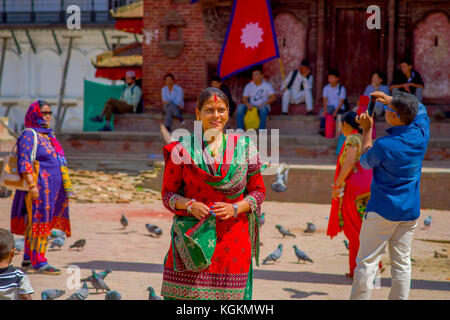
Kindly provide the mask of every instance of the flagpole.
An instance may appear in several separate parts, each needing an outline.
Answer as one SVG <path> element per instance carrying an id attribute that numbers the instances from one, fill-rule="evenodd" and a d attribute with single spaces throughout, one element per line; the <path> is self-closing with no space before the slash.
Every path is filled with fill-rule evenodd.
<path id="1" fill-rule="evenodd" d="M 284 86 L 287 90 L 287 88 L 285 80 L 284 70 L 281 57 L 279 59 L 280 68 L 283 81 L 284 85 Z"/>

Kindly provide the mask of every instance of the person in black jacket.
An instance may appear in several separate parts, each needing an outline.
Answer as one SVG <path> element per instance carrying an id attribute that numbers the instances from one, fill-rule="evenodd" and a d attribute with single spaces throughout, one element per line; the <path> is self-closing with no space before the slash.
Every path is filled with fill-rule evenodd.
<path id="1" fill-rule="evenodd" d="M 415 95 L 418 100 L 422 102 L 423 95 L 424 83 L 419 72 L 413 69 L 412 63 L 410 59 L 402 59 L 400 62 L 400 72 L 398 69 L 394 75 L 394 80 L 391 85 L 390 88 L 392 92 L 392 95 L 396 95 L 399 91 L 409 93 Z"/>
<path id="2" fill-rule="evenodd" d="M 224 92 L 227 97 L 228 97 L 230 107 L 229 112 L 229 116 L 232 116 L 236 108 L 236 103 L 233 101 L 232 96 L 229 89 L 221 80 L 218 76 L 214 76 L 211 81 L 211 87 L 214 87 L 219 89 L 223 92 Z"/>

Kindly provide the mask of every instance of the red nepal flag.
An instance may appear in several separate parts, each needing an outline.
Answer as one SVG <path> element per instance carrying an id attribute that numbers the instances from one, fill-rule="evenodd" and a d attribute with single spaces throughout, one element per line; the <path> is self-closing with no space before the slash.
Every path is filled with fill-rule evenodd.
<path id="1" fill-rule="evenodd" d="M 223 79 L 257 65 L 279 57 L 279 52 L 275 32 L 270 4 L 270 0 L 234 0 L 233 7 L 218 66 L 218 76 Z"/>

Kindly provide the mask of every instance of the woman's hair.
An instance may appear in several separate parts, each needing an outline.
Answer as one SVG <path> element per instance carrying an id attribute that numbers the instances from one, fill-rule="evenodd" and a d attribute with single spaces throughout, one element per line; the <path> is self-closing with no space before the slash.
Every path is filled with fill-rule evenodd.
<path id="1" fill-rule="evenodd" d="M 50 104 L 43 100 L 38 100 L 39 107 L 41 110 L 44 106 L 48 105 L 47 106 L 51 107 Z"/>
<path id="2" fill-rule="evenodd" d="M 378 70 L 377 70 L 373 72 L 372 73 L 370 77 L 369 82 L 370 82 L 373 76 L 373 75 L 377 74 L 379 78 L 383 79 L 382 80 L 382 84 L 385 84 L 386 82 L 386 75 L 382 72 Z"/>
<path id="3" fill-rule="evenodd" d="M 201 92 L 198 98 L 197 104 L 197 108 L 200 112 L 205 103 L 209 98 L 215 94 L 225 102 L 227 109 L 229 109 L 229 102 L 228 98 L 225 93 L 223 93 L 220 89 L 213 87 L 208 87 Z"/>
<path id="4" fill-rule="evenodd" d="M 356 121 L 356 117 L 358 116 L 355 112 L 351 111 L 344 113 L 341 121 L 346 123 L 352 127 L 354 129 L 358 130 L 359 133 L 362 133 L 362 129 L 361 129 L 359 124 Z"/>

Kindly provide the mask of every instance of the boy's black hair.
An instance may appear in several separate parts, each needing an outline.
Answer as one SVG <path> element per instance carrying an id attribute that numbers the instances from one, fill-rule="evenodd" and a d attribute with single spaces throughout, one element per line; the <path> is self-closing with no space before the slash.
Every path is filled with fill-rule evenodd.
<path id="1" fill-rule="evenodd" d="M 259 72 L 263 73 L 263 67 L 260 63 L 260 65 L 254 66 L 251 70 L 252 75 L 254 71 L 261 71 Z"/>
<path id="2" fill-rule="evenodd" d="M 211 81 L 212 82 L 213 81 L 222 82 L 219 76 L 215 75 L 215 77 L 214 75 Z"/>
<path id="3" fill-rule="evenodd" d="M 411 66 L 412 64 L 412 62 L 410 58 L 404 58 L 400 61 L 400 65 L 401 63 L 405 63 Z"/>
<path id="4" fill-rule="evenodd" d="M 167 77 L 171 77 L 174 81 L 175 79 L 175 78 L 173 74 L 171 73 L 166 74 L 164 77 L 164 81 Z"/>
<path id="5" fill-rule="evenodd" d="M 401 121 L 407 125 L 409 125 L 414 119 L 418 112 L 419 102 L 415 96 L 408 93 L 400 92 L 394 95 L 390 103 L 395 110 L 399 116 Z"/>
<path id="6" fill-rule="evenodd" d="M 10 254 L 10 252 L 14 249 L 15 245 L 14 239 L 13 236 L 10 231 L 2 228 L 0 228 L 0 260 L 4 260 L 8 258 Z"/>
<path id="7" fill-rule="evenodd" d="M 339 70 L 337 69 L 331 69 L 328 71 L 328 75 L 333 75 L 339 78 L 340 76 Z"/>

